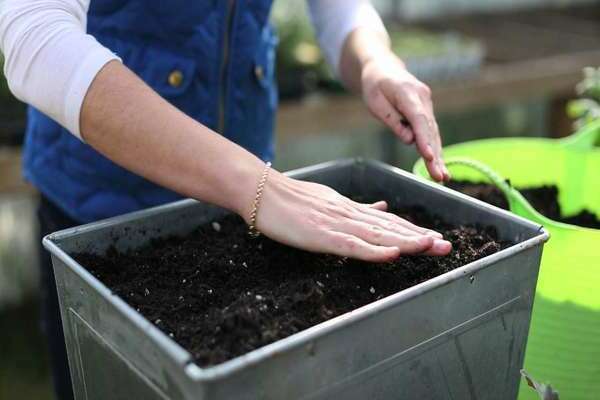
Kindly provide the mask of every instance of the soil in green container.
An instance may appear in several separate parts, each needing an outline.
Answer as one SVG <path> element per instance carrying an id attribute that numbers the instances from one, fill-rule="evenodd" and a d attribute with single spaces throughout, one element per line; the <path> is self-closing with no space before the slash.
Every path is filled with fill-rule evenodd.
<path id="1" fill-rule="evenodd" d="M 564 217 L 561 212 L 561 208 L 558 199 L 558 188 L 555 186 L 540 186 L 542 187 L 524 188 L 517 188 L 536 210 L 545 216 L 553 220 L 557 221 L 589 228 L 600 229 L 600 219 L 593 213 L 588 210 L 584 210 L 572 216 Z M 467 181 L 452 181 L 447 184 L 448 187 L 498 207 L 508 210 L 509 206 L 507 200 L 501 190 L 493 185 L 482 183 L 475 183 Z"/>
<path id="2" fill-rule="evenodd" d="M 118 253 L 113 247 L 103 256 L 84 254 L 75 255 L 76 260 L 138 311 L 190 352 L 199 366 L 215 365 L 407 288 L 496 252 L 510 244 L 499 240 L 495 229 L 491 227 L 453 226 L 419 208 L 403 209 L 398 214 L 420 225 L 437 230 L 453 243 L 452 253 L 447 257 L 407 256 L 386 264 L 371 264 L 329 255 L 311 253 L 290 248 L 263 237 L 252 239 L 247 235 L 247 227 L 240 218 L 231 216 L 201 227 L 186 237 L 157 240 L 145 247 L 125 253 Z"/>

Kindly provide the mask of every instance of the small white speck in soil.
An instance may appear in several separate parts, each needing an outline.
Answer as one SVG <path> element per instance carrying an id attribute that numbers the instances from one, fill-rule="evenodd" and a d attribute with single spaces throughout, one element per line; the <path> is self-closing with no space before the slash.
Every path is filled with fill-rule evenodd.
<path id="1" fill-rule="evenodd" d="M 219 223 L 215 221 L 211 223 L 212 228 L 217 232 L 220 232 L 221 231 L 221 227 L 220 223 Z"/>

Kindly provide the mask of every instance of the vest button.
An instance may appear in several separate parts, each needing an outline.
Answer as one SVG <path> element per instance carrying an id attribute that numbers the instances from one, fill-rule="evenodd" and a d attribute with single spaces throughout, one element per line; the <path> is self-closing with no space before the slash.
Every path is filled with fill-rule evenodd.
<path id="1" fill-rule="evenodd" d="M 262 66 L 260 65 L 256 65 L 254 69 L 255 76 L 260 80 L 263 80 L 264 76 L 264 70 Z"/>
<path id="2" fill-rule="evenodd" d="M 168 81 L 169 85 L 175 88 L 180 87 L 183 82 L 183 75 L 181 71 L 179 70 L 174 70 L 169 74 L 168 79 Z"/>

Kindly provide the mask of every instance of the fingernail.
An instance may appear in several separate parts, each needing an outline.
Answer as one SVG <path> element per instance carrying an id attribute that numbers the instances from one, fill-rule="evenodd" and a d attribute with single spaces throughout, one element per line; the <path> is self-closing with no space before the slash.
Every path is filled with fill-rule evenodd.
<path id="1" fill-rule="evenodd" d="M 444 180 L 445 174 L 444 167 L 439 160 L 436 162 L 436 166 L 438 170 L 440 176 L 440 180 Z"/>
<path id="2" fill-rule="evenodd" d="M 449 171 L 445 165 L 444 167 L 444 171 L 447 178 L 447 180 L 450 180 L 451 179 L 451 175 Z"/>
<path id="3" fill-rule="evenodd" d="M 436 239 L 433 244 L 432 249 L 436 251 L 444 253 L 450 251 L 452 247 L 452 244 L 446 240 Z"/>

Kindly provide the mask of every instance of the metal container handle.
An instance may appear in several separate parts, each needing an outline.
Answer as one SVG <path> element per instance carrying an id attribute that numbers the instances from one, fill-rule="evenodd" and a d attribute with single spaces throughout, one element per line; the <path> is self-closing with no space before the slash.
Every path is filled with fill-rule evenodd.
<path id="1" fill-rule="evenodd" d="M 509 181 L 485 164 L 479 161 L 472 159 L 460 157 L 453 157 L 444 161 L 448 167 L 460 165 L 477 171 L 483 175 L 494 185 L 500 189 L 508 200 L 510 211 L 542 225 L 556 224 L 556 222 L 549 219 L 538 212 L 525 198 L 520 192 L 510 185 Z"/>
<path id="2" fill-rule="evenodd" d="M 585 125 L 576 132 L 562 140 L 562 145 L 567 149 L 578 151 L 588 151 L 596 148 L 600 151 L 600 119 L 591 122 Z"/>

